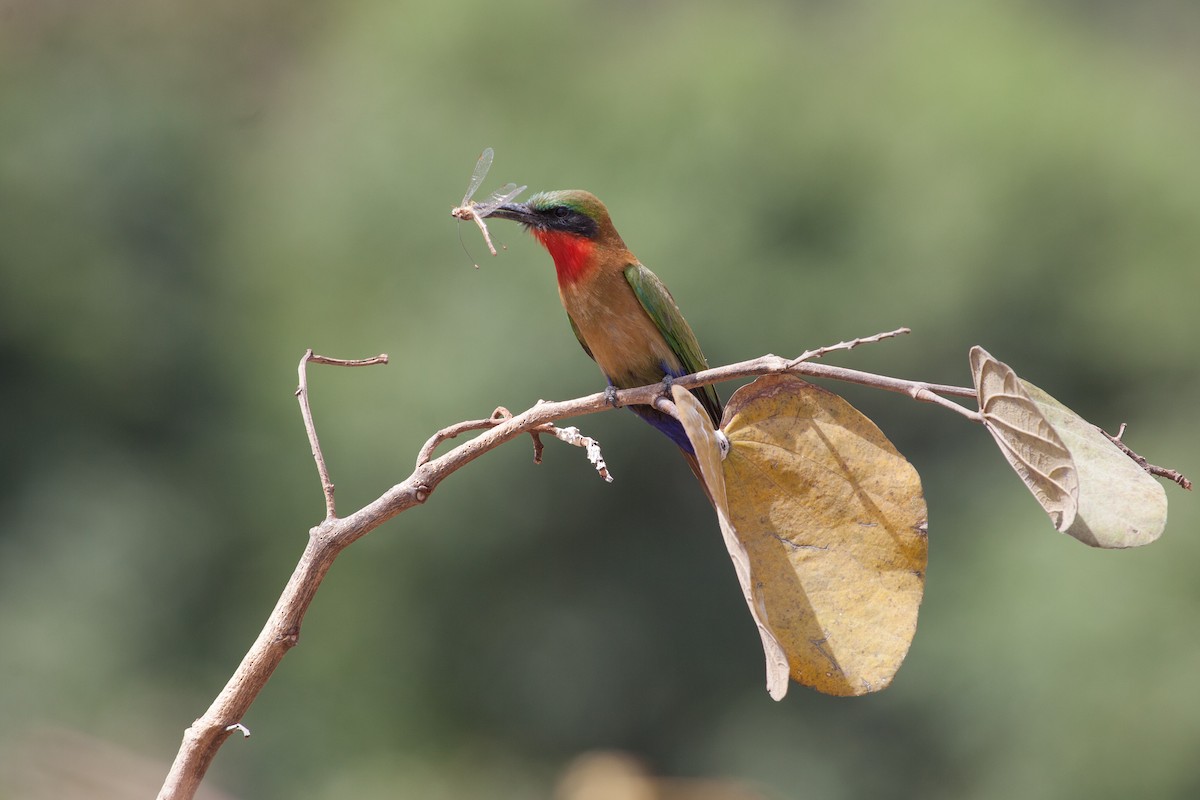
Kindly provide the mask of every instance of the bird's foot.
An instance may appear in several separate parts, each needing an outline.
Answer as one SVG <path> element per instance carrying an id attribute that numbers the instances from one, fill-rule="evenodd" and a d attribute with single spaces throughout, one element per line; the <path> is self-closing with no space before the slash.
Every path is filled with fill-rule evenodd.
<path id="1" fill-rule="evenodd" d="M 669 374 L 665 374 L 662 380 L 663 389 L 663 393 L 666 398 L 671 399 L 673 395 L 672 392 L 672 388 L 674 384 L 674 377 Z"/>
<path id="2" fill-rule="evenodd" d="M 611 406 L 619 409 L 620 405 L 617 399 L 617 391 L 616 387 L 610 384 L 605 387 L 604 394 L 606 402 Z"/>

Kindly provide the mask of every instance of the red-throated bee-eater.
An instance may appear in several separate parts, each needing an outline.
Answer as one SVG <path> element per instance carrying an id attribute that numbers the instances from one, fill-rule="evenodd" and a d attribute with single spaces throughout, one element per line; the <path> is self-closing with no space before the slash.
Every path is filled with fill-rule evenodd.
<path id="1" fill-rule="evenodd" d="M 706 369 L 708 365 L 695 336 L 663 282 L 634 256 L 617 232 L 603 203 L 592 194 L 578 189 L 538 193 L 523 203 L 504 203 L 488 215 L 519 222 L 549 251 L 555 266 L 560 297 L 573 330 L 584 350 L 599 366 L 611 386 L 620 389 L 646 385 Z M 694 472 L 700 477 L 693 449 L 679 421 L 647 405 L 633 405 L 629 408 L 671 439 L 682 450 Z M 722 404 L 713 386 L 707 385 L 692 391 L 717 426 L 721 422 Z"/>

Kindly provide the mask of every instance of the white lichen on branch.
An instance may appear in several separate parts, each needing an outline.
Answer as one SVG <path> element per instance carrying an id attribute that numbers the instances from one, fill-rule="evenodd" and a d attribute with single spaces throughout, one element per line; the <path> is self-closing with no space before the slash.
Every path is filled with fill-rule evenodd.
<path id="1" fill-rule="evenodd" d="M 570 426 L 564 428 L 554 427 L 553 432 L 556 438 L 568 444 L 584 448 L 588 460 L 592 463 L 599 474 L 608 483 L 614 482 L 603 457 L 599 443 L 593 438 L 583 435 L 577 427 Z"/>

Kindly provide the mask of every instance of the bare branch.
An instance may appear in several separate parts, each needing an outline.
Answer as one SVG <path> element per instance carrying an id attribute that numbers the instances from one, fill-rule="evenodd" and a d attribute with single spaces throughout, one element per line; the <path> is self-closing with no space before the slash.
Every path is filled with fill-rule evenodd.
<path id="1" fill-rule="evenodd" d="M 1186 490 L 1192 490 L 1192 482 L 1183 474 L 1175 470 L 1151 464 L 1144 458 L 1127 446 L 1121 439 L 1126 429 L 1126 424 L 1122 422 L 1116 435 L 1111 434 L 1096 425 L 1097 429 L 1130 458 L 1147 472 L 1153 475 L 1171 480 Z"/>
<path id="2" fill-rule="evenodd" d="M 308 398 L 307 381 L 307 364 L 311 362 L 328 365 L 351 367 L 368 366 L 388 363 L 388 354 L 383 354 L 370 358 L 353 360 L 337 359 L 314 354 L 310 347 L 302 357 L 298 366 L 298 386 L 295 392 L 301 407 L 301 413 L 321 482 L 326 506 L 326 519 L 336 518 L 334 495 L 335 487 L 330 478 L 317 435 Z"/>
<path id="3" fill-rule="evenodd" d="M 389 363 L 389 355 L 385 353 L 377 356 L 361 359 L 340 359 L 313 354 L 307 359 L 310 363 L 347 367 L 359 367 L 377 365 L 385 365 Z"/>
<path id="4" fill-rule="evenodd" d="M 977 397 L 974 388 L 953 386 L 901 379 L 805 360 L 807 353 L 795 359 L 787 359 L 773 355 L 766 355 L 750 360 L 711 369 L 673 379 L 672 383 L 691 389 L 704 385 L 768 374 L 788 373 L 852 383 L 906 395 L 922 402 L 938 402 L 934 395 L 946 395 L 971 398 Z M 618 405 L 653 404 L 655 397 L 662 394 L 663 384 L 659 383 L 633 389 L 619 390 L 614 394 Z M 971 418 L 971 411 L 963 415 Z M 959 406 L 959 413 L 966 411 Z"/>
<path id="5" fill-rule="evenodd" d="M 499 407 L 488 419 L 461 422 L 439 431 L 421 448 L 413 473 L 374 501 L 343 519 L 335 515 L 332 484 L 322 455 L 307 397 L 306 365 L 310 362 L 350 367 L 386 363 L 387 355 L 354 361 L 325 358 L 308 350 L 300 362 L 297 396 L 326 499 L 326 518 L 309 532 L 308 544 L 264 627 L 230 679 L 206 712 L 185 731 L 179 751 L 159 795 L 159 800 L 183 800 L 193 797 L 220 746 L 234 731 L 246 731 L 240 722 L 288 650 L 298 642 L 302 620 L 326 573 L 342 550 L 398 514 L 424 502 L 443 480 L 483 454 L 519 436 L 530 434 L 535 441 L 535 461 L 540 460 L 543 448 L 537 434 L 548 433 L 585 449 L 602 477 L 611 480 L 596 442 L 573 428 L 556 428 L 555 421 L 610 410 L 614 397 L 618 405 L 650 404 L 674 416 L 675 406 L 663 393 L 663 383 L 555 402 L 541 401 L 518 415 Z M 687 389 L 714 383 L 768 374 L 790 373 L 853 383 L 903 394 L 920 401 L 936 403 L 978 423 L 980 415 L 944 397 L 976 397 L 975 389 L 904 380 L 809 361 L 830 352 L 901 335 L 906 328 L 810 351 L 793 360 L 770 355 L 677 378 L 673 382 Z M 1148 465 L 1114 437 L 1109 437 L 1146 468 L 1190 488 L 1190 481 L 1173 471 Z M 483 432 L 435 459 L 437 446 L 473 429 Z"/>
<path id="6" fill-rule="evenodd" d="M 831 352 L 842 350 L 851 350 L 863 344 L 874 343 L 910 333 L 911 329 L 902 327 L 893 331 L 881 333 L 866 337 L 857 338 L 852 340 L 840 342 L 834 345 L 824 346 L 814 350 L 807 351 L 793 360 L 796 364 L 805 361 L 822 357 Z"/>

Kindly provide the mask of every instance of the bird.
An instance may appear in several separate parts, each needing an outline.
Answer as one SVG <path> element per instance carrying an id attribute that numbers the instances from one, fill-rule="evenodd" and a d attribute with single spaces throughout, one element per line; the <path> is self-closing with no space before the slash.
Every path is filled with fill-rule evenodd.
<path id="1" fill-rule="evenodd" d="M 549 253 L 555 266 L 559 295 L 574 334 L 588 356 L 596 362 L 611 388 L 606 392 L 663 382 L 709 368 L 695 335 L 663 281 L 639 261 L 620 237 L 604 204 L 594 194 L 583 190 L 558 190 L 537 193 L 524 202 L 511 202 L 498 206 L 489 216 L 521 223 Z M 650 406 L 638 404 L 629 408 L 676 444 L 708 494 L 691 442 L 679 420 Z M 720 425 L 723 409 L 721 400 L 712 384 L 691 390 L 716 427 Z"/>

